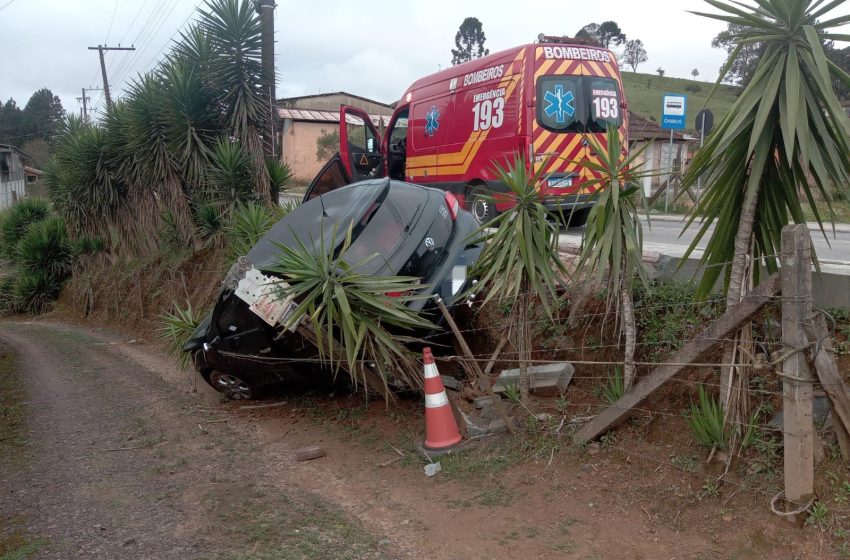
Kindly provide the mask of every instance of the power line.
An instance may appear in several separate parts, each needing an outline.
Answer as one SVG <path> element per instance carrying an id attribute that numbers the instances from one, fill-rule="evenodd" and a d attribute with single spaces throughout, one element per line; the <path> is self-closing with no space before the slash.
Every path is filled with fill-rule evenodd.
<path id="1" fill-rule="evenodd" d="M 106 37 L 103 43 L 108 43 L 109 37 L 111 33 L 117 12 L 119 0 L 115 0 L 115 2 L 111 19 L 108 29 Z"/>
<path id="2" fill-rule="evenodd" d="M 15 0 L 9 0 L 7 3 L 2 6 L 0 6 L 0 10 L 2 10 L 11 5 Z"/>

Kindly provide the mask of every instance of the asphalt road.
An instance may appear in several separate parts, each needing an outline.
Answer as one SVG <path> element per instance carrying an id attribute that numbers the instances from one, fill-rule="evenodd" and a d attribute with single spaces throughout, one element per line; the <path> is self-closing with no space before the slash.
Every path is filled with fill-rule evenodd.
<path id="1" fill-rule="evenodd" d="M 644 251 L 655 252 L 674 257 L 682 257 L 699 230 L 699 224 L 695 223 L 683 232 L 684 223 L 681 217 L 669 216 L 651 217 L 650 223 L 643 219 L 644 243 Z M 815 249 L 824 270 L 850 275 L 850 225 L 838 224 L 834 234 L 828 224 L 826 238 L 819 230 L 816 224 L 809 224 Z M 561 243 L 577 244 L 581 243 L 582 228 L 573 228 L 561 234 Z M 698 249 L 694 252 L 693 257 L 700 257 L 711 230 L 701 241 Z"/>

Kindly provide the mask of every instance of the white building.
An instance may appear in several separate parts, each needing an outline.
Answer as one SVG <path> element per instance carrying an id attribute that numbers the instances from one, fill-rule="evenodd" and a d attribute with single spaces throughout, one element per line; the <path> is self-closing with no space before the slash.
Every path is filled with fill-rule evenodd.
<path id="1" fill-rule="evenodd" d="M 19 200 L 26 196 L 26 186 L 27 180 L 25 171 L 26 163 L 31 159 L 25 153 L 10 145 L 0 144 L 0 210 L 6 209 Z"/>

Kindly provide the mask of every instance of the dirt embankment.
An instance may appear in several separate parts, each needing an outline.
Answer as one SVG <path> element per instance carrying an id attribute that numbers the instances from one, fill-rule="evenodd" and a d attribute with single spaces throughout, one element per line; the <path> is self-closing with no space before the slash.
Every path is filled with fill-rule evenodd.
<path id="1" fill-rule="evenodd" d="M 442 459 L 443 473 L 427 479 L 415 446 L 421 438 L 421 410 L 415 401 L 387 411 L 380 402 L 365 405 L 359 395 L 285 396 L 278 400 L 247 404 L 222 401 L 204 386 L 192 394 L 186 377 L 155 349 L 109 333 L 69 325 L 38 323 L 0 323 L 0 338 L 16 349 L 24 400 L 25 436 L 2 459 L 0 506 L 3 522 L 0 544 L 33 546 L 35 558 L 362 558 L 381 557 L 643 559 L 672 558 L 828 558 L 834 555 L 822 529 L 794 527 L 768 513 L 765 496 L 747 485 L 713 485 L 681 420 L 643 414 L 591 452 L 574 446 L 555 429 L 560 416 L 551 402 L 552 423 L 527 424 L 522 439 L 477 441 L 478 449 Z M 329 456 L 312 462 L 295 463 L 294 450 L 309 443 L 324 446 Z"/>

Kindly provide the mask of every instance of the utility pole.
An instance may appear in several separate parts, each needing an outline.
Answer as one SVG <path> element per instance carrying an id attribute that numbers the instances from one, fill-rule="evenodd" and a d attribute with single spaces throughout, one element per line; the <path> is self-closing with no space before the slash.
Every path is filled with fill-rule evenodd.
<path id="1" fill-rule="evenodd" d="M 276 153 L 275 147 L 276 99 L 276 83 L 274 57 L 274 10 L 276 6 L 274 0 L 255 0 L 255 9 L 261 19 L 261 40 L 263 76 L 266 83 L 266 89 L 268 93 L 271 112 L 269 122 L 264 133 L 264 152 L 267 157 L 275 157 Z"/>
<path id="2" fill-rule="evenodd" d="M 85 94 L 89 91 L 101 91 L 103 88 L 82 88 L 81 90 L 82 96 L 75 98 L 79 101 L 82 101 L 81 116 L 84 123 L 88 123 L 89 119 L 88 116 L 87 105 L 87 101 L 92 99 Z"/>
<path id="3" fill-rule="evenodd" d="M 110 47 L 103 45 L 99 45 L 96 47 L 88 47 L 88 50 L 97 50 L 99 53 L 100 64 L 102 72 L 103 88 L 108 111 L 112 108 L 112 104 L 106 70 L 104 56 L 104 51 L 134 51 L 136 47 Z"/>
<path id="4" fill-rule="evenodd" d="M 80 117 L 84 123 L 87 122 L 87 99 L 91 99 L 86 96 L 86 89 L 82 87 L 82 97 L 77 97 L 76 100 L 78 101 L 82 101 L 82 105 L 80 111 Z"/>

